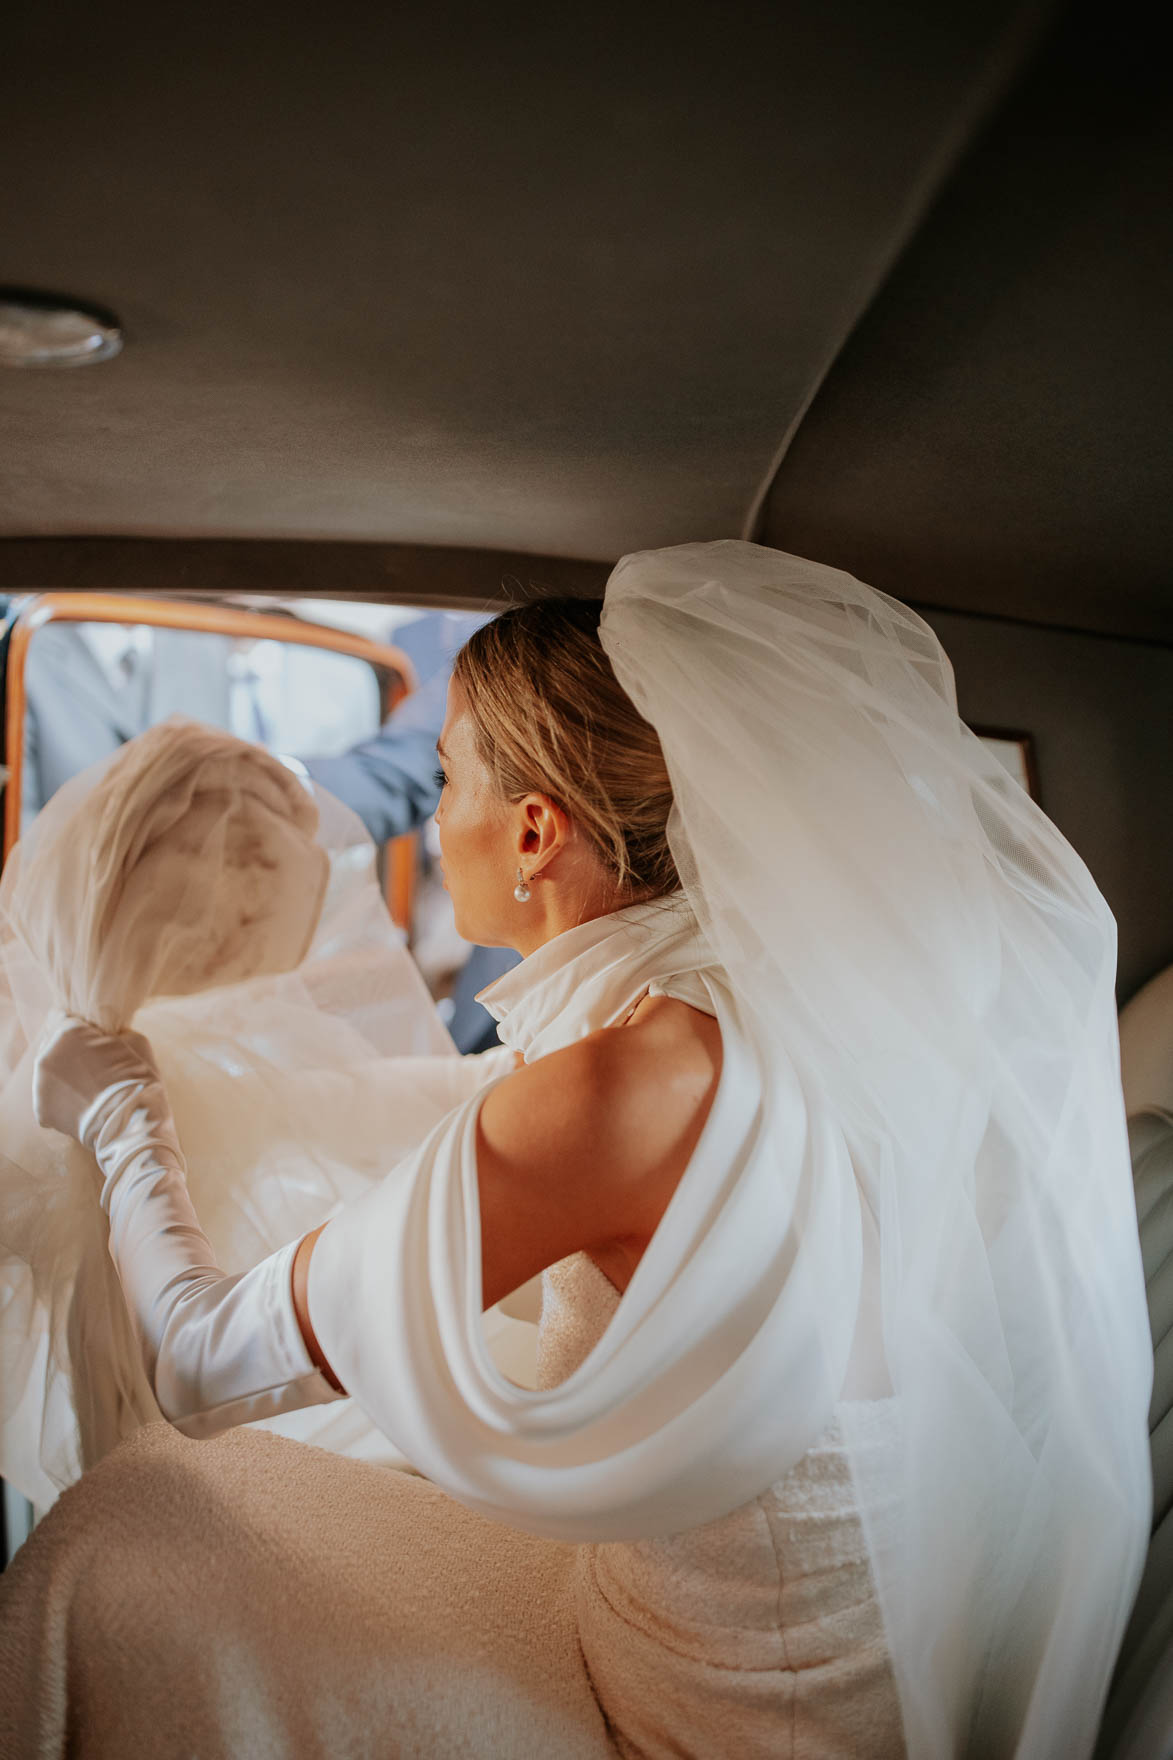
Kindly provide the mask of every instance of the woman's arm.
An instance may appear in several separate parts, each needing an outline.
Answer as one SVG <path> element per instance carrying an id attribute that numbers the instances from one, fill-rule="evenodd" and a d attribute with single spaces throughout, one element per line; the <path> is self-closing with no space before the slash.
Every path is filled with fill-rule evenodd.
<path id="1" fill-rule="evenodd" d="M 101 1202 L 110 1220 L 110 1249 L 141 1337 L 146 1366 L 160 1407 L 173 1424 L 193 1437 L 341 1396 L 343 1390 L 315 1335 L 308 1300 L 308 1267 L 322 1227 L 236 1277 L 222 1273 L 194 1212 L 168 1102 L 145 1039 L 110 1035 L 83 1021 L 65 1019 L 41 1051 L 33 1078 L 40 1123 L 75 1137 L 93 1152 L 103 1175 Z M 489 1091 L 477 1115 L 477 1164 L 481 1215 L 483 1304 L 488 1307 L 556 1260 L 587 1249 L 621 1286 L 645 1247 L 691 1154 L 715 1089 L 720 1056 L 715 1024 L 677 1003 L 657 1003 L 645 1031 L 607 1031 L 515 1072 Z"/>
<path id="2" fill-rule="evenodd" d="M 93 1152 L 102 1175 L 101 1203 L 110 1221 L 110 1250 L 141 1342 L 145 1366 L 161 1411 L 190 1436 L 211 1435 L 229 1426 L 337 1398 L 339 1389 L 321 1374 L 306 1346 L 293 1303 L 291 1275 L 297 1243 L 291 1243 L 243 1274 L 228 1277 L 218 1266 L 188 1195 L 183 1160 L 165 1094 L 147 1042 L 137 1035 L 112 1036 L 85 1022 L 65 1016 L 41 1050 L 34 1071 L 34 1103 L 39 1122 L 74 1138 Z"/>

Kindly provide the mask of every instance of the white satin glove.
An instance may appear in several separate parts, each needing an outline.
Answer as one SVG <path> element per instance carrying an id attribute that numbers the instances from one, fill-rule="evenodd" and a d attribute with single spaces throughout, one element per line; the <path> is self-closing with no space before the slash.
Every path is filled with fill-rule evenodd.
<path id="1" fill-rule="evenodd" d="M 45 1036 L 33 1068 L 33 1101 L 38 1123 L 74 1139 L 94 1155 L 104 1176 L 102 1207 L 109 1211 L 108 1197 L 130 1157 L 150 1148 L 182 1158 L 168 1103 L 148 1040 L 136 1033 L 110 1034 L 75 1016 L 58 1014 L 46 1023 Z"/>
<path id="2" fill-rule="evenodd" d="M 204 1437 L 236 1424 L 339 1398 L 309 1357 L 293 1304 L 291 1279 L 296 1240 L 245 1273 L 229 1277 L 220 1270 L 189 1198 L 184 1164 L 167 1097 L 148 1042 L 138 1034 L 113 1035 L 73 1016 L 60 1016 L 49 1025 L 32 1074 L 37 1121 L 78 1141 L 93 1153 L 103 1177 L 101 1204 L 110 1221 L 110 1251 L 141 1339 L 146 1369 L 161 1411 L 185 1435 Z"/>

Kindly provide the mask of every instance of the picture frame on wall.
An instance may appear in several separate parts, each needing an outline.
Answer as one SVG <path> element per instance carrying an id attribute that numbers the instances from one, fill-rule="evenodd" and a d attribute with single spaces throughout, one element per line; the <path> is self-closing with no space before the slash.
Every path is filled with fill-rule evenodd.
<path id="1" fill-rule="evenodd" d="M 1033 737 L 1027 732 L 974 726 L 973 731 L 1011 777 L 1022 786 L 1036 803 L 1040 803 L 1040 795 Z"/>

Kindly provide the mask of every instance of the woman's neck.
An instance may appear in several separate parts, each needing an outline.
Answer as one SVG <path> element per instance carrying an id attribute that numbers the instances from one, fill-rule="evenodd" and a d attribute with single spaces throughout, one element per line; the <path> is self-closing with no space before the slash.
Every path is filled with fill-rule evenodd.
<path id="1" fill-rule="evenodd" d="M 525 958 L 566 931 L 611 914 L 636 901 L 611 887 L 597 887 L 586 893 L 574 894 L 558 886 L 543 886 L 540 880 L 531 888 L 531 899 L 524 909 L 524 919 L 519 922 L 513 946 Z"/>

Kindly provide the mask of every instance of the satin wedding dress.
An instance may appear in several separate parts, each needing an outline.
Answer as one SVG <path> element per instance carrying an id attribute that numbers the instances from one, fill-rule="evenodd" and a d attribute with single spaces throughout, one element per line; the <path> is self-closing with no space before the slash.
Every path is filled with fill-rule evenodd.
<path id="1" fill-rule="evenodd" d="M 62 1752 L 65 1699 L 45 1683 L 68 1682 L 79 1755 L 155 1752 L 159 1726 L 183 1732 L 184 1752 L 516 1757 L 736 1755 L 742 1760 L 903 1755 L 899 1709 L 837 1417 L 779 1482 L 722 1518 L 664 1539 L 565 1545 L 477 1517 L 428 1483 L 241 1431 L 197 1445 L 160 1426 L 146 1430 L 65 1494 L 16 1563 L 6 1624 L 0 1596 L 0 1745 L 15 1755 Z M 532 1060 L 624 1018 L 643 992 L 670 995 L 712 1014 L 722 980 L 680 896 L 585 924 L 544 947 L 485 993 L 507 1045 Z M 618 1293 L 586 1255 L 575 1255 L 544 1274 L 537 1385 L 550 1392 L 587 1373 L 622 1307 Z M 37 1572 L 41 1619 L 17 1630 L 22 1568 Z M 727 1102 L 752 1115 L 760 1097 L 742 1068 Z M 892 1402 L 873 1401 L 877 1428 Z"/>

